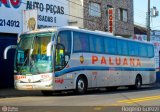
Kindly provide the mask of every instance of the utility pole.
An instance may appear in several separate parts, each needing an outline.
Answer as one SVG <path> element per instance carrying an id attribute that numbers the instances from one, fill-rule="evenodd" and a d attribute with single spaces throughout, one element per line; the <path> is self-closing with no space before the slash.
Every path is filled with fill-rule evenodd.
<path id="1" fill-rule="evenodd" d="M 150 41 L 150 0 L 148 0 L 148 12 L 147 17 L 148 15 L 147 20 L 147 25 L 148 23 L 147 28 L 147 41 Z"/>

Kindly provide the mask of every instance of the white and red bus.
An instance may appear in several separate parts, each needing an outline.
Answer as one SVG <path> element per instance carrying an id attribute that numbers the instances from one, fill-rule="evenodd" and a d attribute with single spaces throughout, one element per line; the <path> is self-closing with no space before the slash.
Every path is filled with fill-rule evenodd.
<path id="1" fill-rule="evenodd" d="M 135 41 L 120 37 L 116 37 L 100 32 L 96 31 L 92 31 L 71 27 L 61 27 L 59 28 L 45 29 L 33 31 L 25 33 L 20 36 L 20 40 L 16 49 L 15 61 L 14 68 L 15 88 L 19 90 L 41 90 L 44 95 L 50 95 L 53 91 L 62 90 L 74 90 L 80 94 L 86 93 L 87 89 L 94 88 L 104 87 L 109 88 L 116 88 L 120 86 L 127 86 L 136 88 L 140 88 L 144 84 L 149 84 L 154 83 L 156 79 L 154 61 L 154 49 L 152 44 L 144 42 Z M 6 58 L 7 51 L 14 46 L 6 48 L 5 53 Z"/>

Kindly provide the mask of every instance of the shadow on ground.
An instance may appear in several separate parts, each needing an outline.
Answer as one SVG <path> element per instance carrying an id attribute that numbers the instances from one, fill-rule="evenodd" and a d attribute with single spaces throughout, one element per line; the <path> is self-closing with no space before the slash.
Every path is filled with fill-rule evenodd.
<path id="1" fill-rule="evenodd" d="M 110 94 L 128 93 L 131 92 L 143 91 L 154 90 L 158 90 L 160 89 L 160 85 L 159 83 L 157 84 L 147 86 L 143 86 L 141 89 L 137 90 L 131 90 L 127 88 L 129 87 L 120 87 L 117 89 L 112 91 L 108 91 L 104 88 L 96 89 L 87 91 L 87 93 L 83 95 L 95 95 Z M 16 90 L 13 88 L 9 88 L 7 89 L 0 89 L 0 98 L 16 97 L 32 96 L 39 96 L 37 97 L 42 96 L 43 98 L 43 96 L 41 92 L 42 91 L 30 91 Z M 62 91 L 60 92 L 55 92 L 51 95 L 53 96 L 47 96 L 45 97 L 50 97 L 55 96 L 53 97 L 73 96 L 78 96 L 80 95 L 76 95 L 74 92 L 70 91 Z"/>

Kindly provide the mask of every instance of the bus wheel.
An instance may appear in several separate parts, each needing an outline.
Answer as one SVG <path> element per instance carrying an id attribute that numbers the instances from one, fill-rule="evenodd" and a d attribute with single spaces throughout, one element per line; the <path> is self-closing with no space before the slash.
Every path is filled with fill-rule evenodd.
<path id="1" fill-rule="evenodd" d="M 135 85 L 131 86 L 127 86 L 130 88 L 128 89 L 140 89 L 142 85 L 142 79 L 140 75 L 138 75 L 135 80 Z"/>
<path id="2" fill-rule="evenodd" d="M 77 79 L 76 84 L 76 91 L 75 89 L 76 94 L 84 94 L 87 90 L 87 81 L 83 76 L 79 76 Z"/>
<path id="3" fill-rule="evenodd" d="M 135 83 L 135 89 L 140 89 L 142 85 L 142 80 L 141 76 L 138 75 L 136 78 Z"/>
<path id="4" fill-rule="evenodd" d="M 41 93 L 45 96 L 50 96 L 54 93 L 51 91 L 41 91 Z"/>

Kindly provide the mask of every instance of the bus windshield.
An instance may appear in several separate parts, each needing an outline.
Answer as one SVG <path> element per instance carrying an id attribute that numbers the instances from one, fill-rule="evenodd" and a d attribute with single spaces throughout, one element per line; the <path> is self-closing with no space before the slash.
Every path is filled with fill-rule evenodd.
<path id="1" fill-rule="evenodd" d="M 18 75 L 25 75 L 29 74 L 36 75 L 36 74 L 52 72 L 53 70 L 52 65 L 52 61 L 51 56 L 47 56 L 47 45 L 50 43 L 53 33 L 40 33 L 38 34 L 27 34 L 21 35 L 21 39 L 18 45 L 17 51 L 16 54 L 15 65 L 15 69 Z"/>

